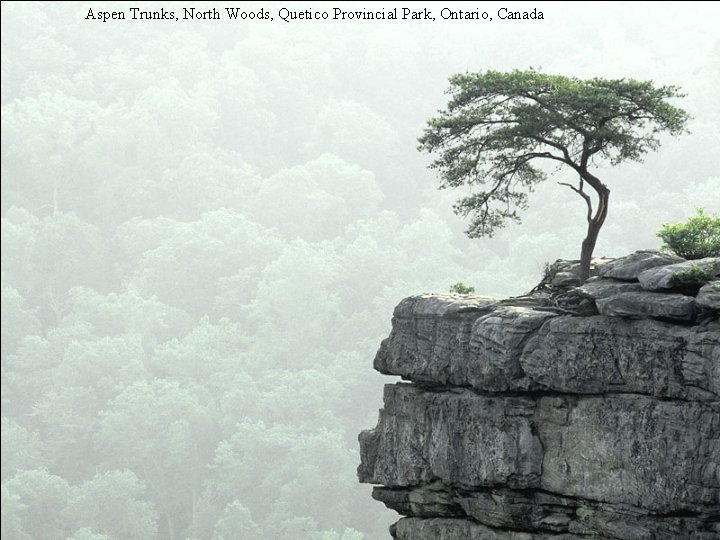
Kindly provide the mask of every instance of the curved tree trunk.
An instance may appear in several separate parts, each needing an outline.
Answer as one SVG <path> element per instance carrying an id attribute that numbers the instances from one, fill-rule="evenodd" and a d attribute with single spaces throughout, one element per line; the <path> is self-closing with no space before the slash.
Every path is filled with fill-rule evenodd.
<path id="1" fill-rule="evenodd" d="M 588 227 L 587 234 L 582 243 L 580 265 L 580 278 L 581 282 L 587 280 L 590 276 L 590 268 L 592 257 L 600 230 L 606 218 L 608 209 L 609 193 L 609 189 L 602 184 L 597 187 L 593 186 L 597 191 L 599 198 L 598 208 L 594 216 L 588 216 Z"/>

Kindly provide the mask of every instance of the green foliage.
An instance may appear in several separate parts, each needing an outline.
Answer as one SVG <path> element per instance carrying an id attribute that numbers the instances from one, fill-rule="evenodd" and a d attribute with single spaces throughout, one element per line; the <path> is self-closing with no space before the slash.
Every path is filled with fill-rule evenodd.
<path id="1" fill-rule="evenodd" d="M 232 540 L 240 538 L 250 540 L 262 540 L 263 536 L 260 527 L 253 521 L 249 510 L 242 505 L 239 501 L 236 500 L 226 506 L 222 518 L 218 520 L 214 531 L 213 540 Z"/>
<path id="2" fill-rule="evenodd" d="M 66 521 L 75 529 L 87 528 L 110 538 L 121 538 L 129 540 L 152 540 L 157 535 L 157 522 L 158 516 L 153 504 L 145 500 L 146 486 L 131 470 L 112 470 L 104 473 L 98 473 L 92 478 L 73 488 L 67 507 L 63 513 Z"/>
<path id="3" fill-rule="evenodd" d="M 705 215 L 703 208 L 696 208 L 696 214 L 688 219 L 687 223 L 663 224 L 657 234 L 664 242 L 662 248 L 672 251 L 679 256 L 689 260 L 720 256 L 720 215 L 715 216 Z"/>
<path id="4" fill-rule="evenodd" d="M 43 446 L 37 433 L 31 432 L 14 421 L 2 416 L 1 447 L 6 449 L 12 448 L 12 452 L 5 451 L 1 453 L 1 477 L 3 481 L 20 470 L 27 470 L 35 468 L 44 463 L 46 458 Z"/>
<path id="5" fill-rule="evenodd" d="M 675 86 L 655 87 L 652 82 L 627 79 L 587 79 L 543 74 L 533 70 L 515 72 L 493 72 L 457 74 L 450 78 L 450 100 L 446 110 L 428 121 L 428 126 L 420 140 L 419 150 L 439 153 L 431 167 L 440 171 L 441 188 L 456 188 L 463 185 L 484 188 L 460 199 L 455 207 L 456 213 L 473 218 L 467 232 L 470 237 L 491 236 L 509 220 L 519 222 L 518 210 L 527 209 L 528 194 L 547 175 L 531 163 L 545 160 L 569 166 L 596 190 L 593 180 L 585 175 L 588 166 L 595 159 L 607 160 L 614 165 L 627 161 L 638 161 L 646 153 L 659 147 L 658 133 L 665 131 L 675 135 L 683 132 L 689 116 L 685 111 L 671 105 L 667 99 L 683 96 Z"/>
<path id="6" fill-rule="evenodd" d="M 1 503 L 0 526 L 0 537 L 5 538 L 11 538 L 15 540 L 32 540 L 32 537 L 23 530 L 23 520 L 24 512 L 27 506 L 21 502 L 19 495 L 13 494 L 12 495 L 4 483 L 1 487 Z"/>
<path id="7" fill-rule="evenodd" d="M 468 286 L 461 282 L 458 282 L 450 286 L 449 292 L 457 294 L 466 295 L 472 294 L 475 292 L 475 288 L 472 286 Z"/>
<path id="8" fill-rule="evenodd" d="M 17 510 L 25 533 L 31 538 L 40 538 L 50 540 L 65 540 L 68 530 L 63 514 L 71 494 L 71 489 L 66 480 L 43 469 L 32 469 L 19 472 L 4 482 L 3 487 L 7 488 L 8 498 Z"/>
<path id="9" fill-rule="evenodd" d="M 86 528 L 82 528 L 75 532 L 73 536 L 68 538 L 67 540 L 112 540 L 108 535 L 93 532 L 91 529 Z"/>
<path id="10" fill-rule="evenodd" d="M 694 293 L 707 282 L 713 278 L 714 270 L 712 266 L 701 267 L 700 265 L 694 264 L 690 269 L 679 272 L 673 274 L 670 284 L 673 288 Z"/>
<path id="11" fill-rule="evenodd" d="M 40 324 L 33 310 L 27 309 L 23 298 L 16 289 L 6 285 L 5 278 L 3 274 L 2 293 L 2 314 L 0 346 L 2 350 L 2 358 L 5 359 L 7 355 L 14 352 L 24 336 L 35 335 L 39 334 Z"/>

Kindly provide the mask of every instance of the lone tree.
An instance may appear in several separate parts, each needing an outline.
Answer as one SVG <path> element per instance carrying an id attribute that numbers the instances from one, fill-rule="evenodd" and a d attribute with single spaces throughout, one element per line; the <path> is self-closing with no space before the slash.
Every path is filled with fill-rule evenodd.
<path id="1" fill-rule="evenodd" d="M 570 167 L 579 175 L 578 184 L 558 183 L 570 188 L 586 202 L 588 232 L 582 243 L 580 279 L 589 278 L 591 260 L 599 232 L 607 216 L 610 189 L 590 171 L 597 162 L 603 160 L 615 165 L 627 161 L 640 161 L 644 154 L 659 147 L 658 134 L 664 131 L 677 135 L 684 132 L 689 116 L 685 111 L 668 103 L 667 99 L 684 96 L 675 85 L 656 87 L 649 81 L 593 79 L 583 80 L 575 78 L 542 74 L 534 70 L 516 71 L 506 73 L 494 71 L 460 74 L 451 77 L 448 93 L 451 97 L 446 109 L 430 120 L 424 134 L 419 138 L 420 150 L 439 153 L 430 167 L 440 170 L 441 188 L 467 185 L 477 189 L 458 200 L 454 207 L 456 213 L 472 217 L 467 233 L 469 237 L 491 236 L 509 220 L 520 222 L 518 211 L 527 209 L 528 192 L 548 176 L 535 165 L 544 160 Z M 597 196 L 595 206 L 588 185 Z"/>

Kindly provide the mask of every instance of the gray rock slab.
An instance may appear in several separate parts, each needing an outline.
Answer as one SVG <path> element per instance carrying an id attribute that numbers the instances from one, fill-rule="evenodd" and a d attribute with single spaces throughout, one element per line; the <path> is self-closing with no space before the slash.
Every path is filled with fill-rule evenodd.
<path id="1" fill-rule="evenodd" d="M 394 539 L 399 540 L 581 540 L 579 536 L 571 534 L 549 534 L 498 529 L 494 529 L 484 525 L 461 519 L 443 518 L 424 519 L 420 518 L 403 518 L 391 527 L 391 533 Z M 594 540 L 616 540 L 609 537 L 595 536 Z"/>
<path id="2" fill-rule="evenodd" d="M 545 397 L 540 399 L 534 422 L 544 447 L 541 488 L 558 494 L 599 501 L 630 505 L 660 513 L 683 512 L 707 512 L 718 515 L 720 506 L 720 402 L 694 403 L 662 400 L 641 396 L 626 395 L 607 397 Z"/>
<path id="3" fill-rule="evenodd" d="M 465 492 L 499 486 L 515 489 L 540 489 L 562 496 L 636 507 L 657 513 L 674 514 L 680 512 L 705 513 L 720 516 L 720 402 L 671 401 L 637 395 L 540 397 L 537 401 L 523 397 L 484 397 L 468 391 L 448 392 L 428 392 L 408 384 L 386 385 L 385 402 L 376 429 L 361 433 L 361 464 L 357 472 L 361 481 L 393 488 L 406 488 L 438 482 Z"/>
<path id="4" fill-rule="evenodd" d="M 389 487 L 407 487 L 437 481 L 464 488 L 502 484 L 518 488 L 536 487 L 540 480 L 542 452 L 539 439 L 533 432 L 532 421 L 535 405 L 534 400 L 523 397 L 490 397 L 480 396 L 469 391 L 443 392 L 427 392 L 407 383 L 385 386 L 384 405 L 376 428 L 360 435 L 361 463 L 357 473 L 361 482 L 383 485 Z"/>
<path id="5" fill-rule="evenodd" d="M 645 290 L 654 291 L 669 291 L 676 287 L 675 280 L 675 274 L 689 270 L 696 265 L 704 269 L 710 268 L 713 277 L 720 277 L 720 257 L 710 257 L 705 259 L 692 260 L 665 266 L 658 267 L 643 271 L 639 274 L 638 279 L 641 285 Z"/>
<path id="6" fill-rule="evenodd" d="M 696 298 L 696 305 L 702 309 L 711 310 L 720 310 L 720 280 L 714 280 L 706 284 L 700 289 Z"/>
<path id="7" fill-rule="evenodd" d="M 452 489 L 448 489 L 438 482 L 414 488 L 389 488 L 378 486 L 373 488 L 372 497 L 376 500 L 382 502 L 389 508 L 403 515 L 417 517 L 468 517 L 456 498 Z"/>
<path id="8" fill-rule="evenodd" d="M 456 495 L 454 498 L 458 501 L 468 517 L 483 524 L 498 528 L 564 533 L 574 533 L 592 537 L 598 536 L 629 540 L 634 539 L 673 540 L 680 538 L 712 538 L 711 533 L 720 531 L 720 523 L 712 523 L 714 516 L 707 514 L 696 516 L 659 515 L 651 511 L 625 505 L 617 505 L 570 497 L 566 497 L 542 491 L 528 491 L 520 492 L 501 488 Z"/>
<path id="9" fill-rule="evenodd" d="M 684 262 L 683 258 L 656 250 L 642 250 L 624 257 L 619 258 L 598 267 L 597 272 L 599 276 L 621 280 L 637 281 L 638 277 L 640 273 L 651 268 Z"/>
<path id="10" fill-rule="evenodd" d="M 599 313 L 611 317 L 647 318 L 668 319 L 683 321 L 692 321 L 695 316 L 695 298 L 679 294 L 668 294 L 643 291 L 641 292 L 627 292 L 604 298 L 597 299 L 596 303 Z"/>
<path id="11" fill-rule="evenodd" d="M 598 314 L 596 300 L 609 297 L 626 292 L 637 292 L 643 290 L 639 283 L 622 281 L 611 279 L 595 277 L 591 278 L 582 285 L 571 289 L 566 292 L 555 297 L 555 305 L 571 313 L 584 316 L 589 316 Z"/>
<path id="12" fill-rule="evenodd" d="M 698 332 L 686 327 L 649 319 L 639 320 L 617 317 L 570 317 L 524 307 L 499 305 L 492 300 L 475 301 L 472 310 L 463 310 L 463 303 L 456 299 L 439 299 L 432 297 L 414 297 L 402 303 L 396 312 L 390 337 L 383 341 L 375 359 L 375 367 L 382 373 L 399 376 L 426 385 L 469 387 L 491 393 L 548 389 L 575 393 L 630 392 L 685 399 L 716 399 L 720 391 L 720 334 L 715 330 Z M 605 288 L 605 284 L 597 283 L 598 288 Z M 638 286 L 625 283 L 620 286 Z"/>
<path id="13" fill-rule="evenodd" d="M 713 401 L 720 400 L 720 331 L 712 328 L 702 331 L 655 320 L 637 320 L 599 316 L 587 317 L 562 316 L 548 320 L 526 344 L 520 359 L 521 369 L 533 383 L 549 390 L 572 394 L 635 393 L 667 398 Z"/>
<path id="14" fill-rule="evenodd" d="M 375 369 L 384 374 L 401 376 L 408 379 L 420 381 L 425 380 L 441 384 L 459 380 L 455 374 L 455 368 L 464 366 L 469 353 L 470 335 L 474 322 L 483 315 L 490 313 L 498 303 L 497 299 L 489 298 L 463 297 L 451 295 L 422 295 L 406 298 L 395 308 L 390 336 L 382 342 L 374 362 Z"/>
<path id="15" fill-rule="evenodd" d="M 470 300 L 469 306 L 454 298 L 425 296 L 405 299 L 394 313 L 392 334 L 381 345 L 374 362 L 375 369 L 384 374 L 397 375 L 409 380 L 442 385 L 470 386 L 487 391 L 503 391 L 528 388 L 529 382 L 518 365 L 524 343 L 543 322 L 557 315 L 546 311 L 537 311 L 529 307 L 500 305 L 494 299 Z"/>
<path id="16" fill-rule="evenodd" d="M 643 290 L 641 286 L 637 283 L 620 281 L 614 279 L 600 278 L 593 278 L 582 285 L 571 290 L 566 294 L 575 294 L 579 296 L 594 300 L 614 296 L 618 294 L 630 292 L 638 292 Z"/>

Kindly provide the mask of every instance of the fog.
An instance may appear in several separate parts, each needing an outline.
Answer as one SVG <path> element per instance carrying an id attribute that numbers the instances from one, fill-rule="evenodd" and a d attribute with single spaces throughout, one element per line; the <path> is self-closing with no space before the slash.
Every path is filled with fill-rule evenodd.
<path id="1" fill-rule="evenodd" d="M 464 234 L 468 222 L 451 211 L 460 192 L 440 189 L 428 157 L 415 148 L 427 120 L 446 104 L 448 77 L 457 72 L 535 68 L 547 73 L 581 77 L 633 78 L 680 86 L 687 96 L 675 102 L 693 115 L 687 135 L 662 138 L 662 147 L 639 163 L 600 166 L 595 173 L 611 188 L 610 211 L 594 254 L 616 256 L 661 245 L 655 233 L 662 223 L 686 219 L 701 205 L 710 213 L 720 213 L 719 7 L 712 3 L 385 3 L 337 3 L 346 11 L 431 11 L 436 20 L 334 20 L 331 3 L 145 3 L 140 11 L 174 11 L 178 20 L 132 20 L 129 3 L 2 3 L 2 539 L 56 540 L 195 539 L 380 540 L 397 516 L 370 498 L 371 487 L 357 484 L 358 431 L 374 427 L 386 379 L 372 371 L 373 355 L 389 331 L 393 307 L 406 295 L 446 291 L 460 281 L 484 295 L 520 295 L 539 282 L 544 264 L 560 258 L 578 258 L 585 231 L 585 202 L 556 183 L 574 178 L 560 169 L 534 192 L 522 223 L 509 225 L 493 238 L 469 240 Z M 502 20 L 496 15 L 501 8 L 542 11 L 543 20 Z M 493 20 L 443 20 L 441 9 L 487 12 Z M 221 20 L 182 20 L 184 8 L 220 11 Z M 268 14 L 273 19 L 227 19 L 225 7 Z M 101 11 L 126 13 L 125 20 L 98 20 Z M 329 20 L 290 18 L 306 10 Z"/>

